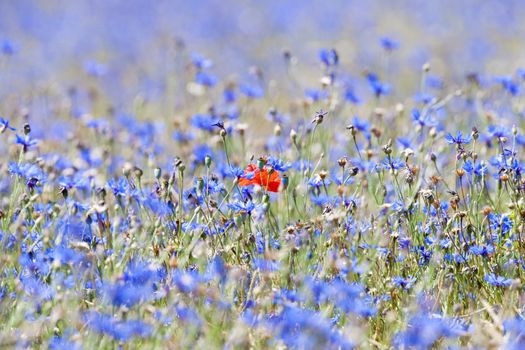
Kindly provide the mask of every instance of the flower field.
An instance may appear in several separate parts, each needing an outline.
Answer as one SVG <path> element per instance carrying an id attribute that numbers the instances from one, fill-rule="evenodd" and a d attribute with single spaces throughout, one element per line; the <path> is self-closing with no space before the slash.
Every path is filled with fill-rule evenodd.
<path id="1" fill-rule="evenodd" d="M 525 341 L 525 55 L 523 49 L 525 5 L 518 1 L 374 1 L 368 2 L 276 1 L 254 3 L 237 0 L 159 1 L 20 1 L 0 2 L 0 349 L 524 349 Z"/>

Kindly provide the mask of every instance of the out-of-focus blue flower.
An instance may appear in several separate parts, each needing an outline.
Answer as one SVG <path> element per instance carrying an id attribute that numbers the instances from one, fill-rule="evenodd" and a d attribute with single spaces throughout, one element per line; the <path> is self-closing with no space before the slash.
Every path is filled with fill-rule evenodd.
<path id="1" fill-rule="evenodd" d="M 135 337 L 144 338 L 150 336 L 153 330 L 152 326 L 139 320 L 119 320 L 114 318 L 110 315 L 96 312 L 89 312 L 84 315 L 84 321 L 87 327 L 99 333 L 106 334 L 119 341 L 127 342 L 128 341 Z"/>
<path id="2" fill-rule="evenodd" d="M 517 315 L 514 319 L 504 321 L 503 324 L 504 331 L 506 335 L 509 335 L 507 344 L 505 344 L 505 348 L 511 350 L 517 350 L 525 348 L 525 321 L 521 315 Z"/>
<path id="3" fill-rule="evenodd" d="M 512 283 L 512 279 L 506 279 L 506 278 L 502 276 L 498 276 L 493 273 L 488 273 L 490 274 L 485 275 L 484 280 L 491 285 L 497 287 L 507 287 L 511 285 Z"/>
<path id="4" fill-rule="evenodd" d="M 453 135 L 449 133 L 445 136 L 445 140 L 450 144 L 458 144 L 456 145 L 468 144 L 472 141 L 472 137 L 470 135 L 463 137 L 463 135 L 461 131 L 457 131 L 456 136 L 453 136 Z"/>
<path id="5" fill-rule="evenodd" d="M 9 120 L 5 119 L 1 117 L 0 118 L 0 133 L 4 133 L 7 130 L 15 131 L 16 129 L 10 125 L 10 124 Z"/>
<path id="6" fill-rule="evenodd" d="M 18 50 L 15 44 L 11 40 L 7 39 L 3 39 L 0 43 L 0 49 L 1 53 L 7 56 L 11 56 L 15 54 Z"/>
<path id="7" fill-rule="evenodd" d="M 286 306 L 281 313 L 272 318 L 267 321 L 268 325 L 273 329 L 277 337 L 281 339 L 287 347 L 307 350 L 314 349 L 340 349 L 345 350 L 354 348 L 354 345 L 333 327 L 331 322 L 318 313 L 310 310 L 292 306 Z"/>
<path id="8" fill-rule="evenodd" d="M 381 96 L 388 95 L 390 91 L 390 87 L 388 84 L 382 83 L 377 75 L 373 73 L 368 73 L 366 77 L 370 87 L 377 98 Z"/>
<path id="9" fill-rule="evenodd" d="M 415 108 L 411 110 L 411 115 L 414 122 L 422 127 L 427 126 L 431 127 L 437 125 L 437 123 L 428 112 L 422 115 L 420 110 Z"/>
<path id="10" fill-rule="evenodd" d="M 234 212 L 239 213 L 250 215 L 255 208 L 255 204 L 251 201 L 236 201 L 231 203 L 230 204 L 229 202 L 228 207 L 234 211 Z"/>
<path id="11" fill-rule="evenodd" d="M 405 166 L 405 162 L 398 158 L 390 158 L 390 160 L 387 156 L 381 163 L 383 169 L 393 170 L 397 170 L 402 168 Z"/>
<path id="12" fill-rule="evenodd" d="M 95 77 L 101 77 L 107 74 L 108 70 L 107 66 L 96 61 L 92 60 L 91 60 L 84 63 L 84 69 L 87 74 L 92 76 Z"/>
<path id="13" fill-rule="evenodd" d="M 210 68 L 213 66 L 213 61 L 209 59 L 198 53 L 192 53 L 191 57 L 191 61 L 194 66 L 198 69 L 200 70 Z"/>
<path id="14" fill-rule="evenodd" d="M 399 42 L 391 38 L 387 37 L 384 37 L 380 39 L 380 43 L 383 49 L 384 49 L 387 51 L 392 51 L 399 48 L 400 46 Z"/>
<path id="15" fill-rule="evenodd" d="M 272 157 L 268 157 L 267 164 L 267 165 L 280 172 L 285 172 L 289 170 L 292 166 L 292 164 L 281 159 L 271 156 Z"/>
<path id="16" fill-rule="evenodd" d="M 430 317 L 426 315 L 416 315 L 409 320 L 407 330 L 396 335 L 393 342 L 395 347 L 399 349 L 405 348 L 424 349 L 429 349 L 441 338 L 453 338 L 466 335 L 469 331 L 467 326 L 460 322 L 454 319 L 446 319 L 439 317 Z"/>
<path id="17" fill-rule="evenodd" d="M 212 132 L 216 129 L 215 128 L 214 124 L 216 124 L 218 120 L 218 118 L 212 115 L 208 114 L 196 114 L 191 117 L 191 125 L 199 129 L 201 129 L 207 131 Z"/>
<path id="18" fill-rule="evenodd" d="M 353 88 L 352 88 L 348 86 L 345 89 L 344 94 L 345 100 L 356 105 L 357 105 L 361 103 L 361 99 L 357 96 Z"/>
<path id="19" fill-rule="evenodd" d="M 520 86 L 514 81 L 512 77 L 508 77 L 504 76 L 502 77 L 496 77 L 495 80 L 502 86 L 505 91 L 509 92 L 512 96 L 517 96 L 520 92 Z"/>
<path id="20" fill-rule="evenodd" d="M 275 272 L 279 270 L 280 266 L 278 262 L 266 259 L 260 258 L 256 258 L 253 260 L 253 264 L 254 268 L 265 272 Z"/>
<path id="21" fill-rule="evenodd" d="M 306 89 L 305 92 L 305 96 L 313 102 L 316 102 L 326 100 L 328 97 L 328 93 L 326 90 L 314 89 Z"/>
<path id="22" fill-rule="evenodd" d="M 320 60 L 326 67 L 337 66 L 339 62 L 339 58 L 337 53 L 335 49 L 320 49 L 318 55 Z"/>
<path id="23" fill-rule="evenodd" d="M 195 74 L 195 82 L 204 86 L 211 87 L 215 86 L 218 82 L 218 79 L 214 76 L 205 72 L 200 71 Z"/>
<path id="24" fill-rule="evenodd" d="M 394 285 L 405 290 L 411 289 L 414 284 L 415 284 L 416 280 L 415 278 L 410 276 L 406 278 L 399 276 L 392 278 L 392 281 Z"/>
<path id="25" fill-rule="evenodd" d="M 255 99 L 262 98 L 264 95 L 264 91 L 262 87 L 255 85 L 251 85 L 244 84 L 240 85 L 239 90 L 242 94 L 249 98 Z"/>
<path id="26" fill-rule="evenodd" d="M 36 139 L 31 138 L 29 135 L 19 136 L 21 135 L 16 135 L 16 143 L 22 145 L 24 150 L 25 151 L 36 146 L 38 144 L 38 140 Z"/>
<path id="27" fill-rule="evenodd" d="M 181 292 L 186 293 L 191 293 L 196 291 L 202 281 L 202 276 L 196 271 L 188 271 L 176 270 L 172 272 L 172 280 L 175 285 Z"/>
<path id="28" fill-rule="evenodd" d="M 77 343 L 67 339 L 64 337 L 53 337 L 49 343 L 49 350 L 80 350 L 83 348 Z"/>
<path id="29" fill-rule="evenodd" d="M 130 194 L 131 188 L 128 182 L 125 178 L 121 177 L 120 176 L 116 182 L 115 179 L 110 179 L 107 184 L 107 185 L 112 191 L 116 198 L 117 197 L 124 197 Z"/>

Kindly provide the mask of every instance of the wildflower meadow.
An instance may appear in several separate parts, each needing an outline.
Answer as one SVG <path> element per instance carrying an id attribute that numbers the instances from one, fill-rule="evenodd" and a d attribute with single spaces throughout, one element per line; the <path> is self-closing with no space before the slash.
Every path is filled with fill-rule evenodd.
<path id="1" fill-rule="evenodd" d="M 186 1 L 61 1 L 4 0 L 0 8 L 0 349 L 525 349 L 525 3 L 519 0 L 279 1 L 204 0 Z"/>

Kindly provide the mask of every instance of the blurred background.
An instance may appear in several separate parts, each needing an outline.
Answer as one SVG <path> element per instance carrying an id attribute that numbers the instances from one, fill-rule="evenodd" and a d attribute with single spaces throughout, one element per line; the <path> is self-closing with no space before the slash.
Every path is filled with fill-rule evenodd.
<path id="1" fill-rule="evenodd" d="M 283 50 L 290 53 L 302 86 L 317 84 L 319 68 L 318 50 L 322 48 L 337 48 L 341 64 L 349 77 L 358 77 L 366 70 L 381 70 L 385 65 L 385 49 L 379 44 L 382 38 L 392 39 L 396 51 L 387 57 L 391 77 L 406 77 L 406 81 L 392 81 L 398 90 L 405 86 L 413 92 L 422 64 L 430 62 L 436 75 L 451 82 L 462 80 L 470 73 L 511 74 L 524 62 L 523 40 L 525 32 L 525 7 L 520 0 L 497 1 L 453 0 L 425 1 L 408 0 L 386 1 L 318 1 L 314 0 L 294 1 L 269 0 L 265 1 L 222 0 L 166 1 L 132 0 L 126 1 L 104 0 L 77 1 L 57 0 L 34 1 L 26 0 L 0 0 L 0 43 L 2 51 L 0 63 L 0 96 L 5 97 L 12 93 L 60 82 L 62 88 L 70 88 L 97 78 L 97 86 L 115 107 L 128 105 L 138 94 L 151 101 L 159 99 L 169 91 L 167 77 L 175 77 L 178 69 L 183 70 L 193 52 L 213 60 L 210 71 L 218 82 L 249 79 L 250 67 L 257 66 L 268 80 L 284 74 Z"/>

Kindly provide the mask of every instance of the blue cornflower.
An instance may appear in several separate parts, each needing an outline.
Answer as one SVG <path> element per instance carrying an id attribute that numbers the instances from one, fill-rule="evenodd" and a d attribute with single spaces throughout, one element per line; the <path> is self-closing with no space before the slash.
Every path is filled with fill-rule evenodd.
<path id="1" fill-rule="evenodd" d="M 129 194 L 131 189 L 129 184 L 127 180 L 120 176 L 116 182 L 115 179 L 111 179 L 107 182 L 107 186 L 112 190 L 115 197 L 123 197 Z"/>
<path id="2" fill-rule="evenodd" d="M 414 100 L 418 103 L 423 103 L 421 104 L 427 105 L 437 100 L 435 96 L 431 94 L 427 93 L 423 93 L 419 92 L 414 96 Z"/>
<path id="3" fill-rule="evenodd" d="M 383 167 L 383 169 L 396 170 L 403 168 L 405 166 L 405 162 L 398 158 L 390 158 L 386 157 L 381 163 Z"/>
<path id="4" fill-rule="evenodd" d="M 474 245 L 469 248 L 469 253 L 470 253 L 474 255 L 483 256 L 485 257 L 493 253 L 494 253 L 494 246 L 490 245 L 486 246 L 482 246 Z"/>
<path id="5" fill-rule="evenodd" d="M 223 92 L 222 96 L 223 95 L 224 102 L 228 104 L 234 103 L 237 99 L 237 95 L 233 87 L 234 86 L 228 86 L 224 88 Z"/>
<path id="6" fill-rule="evenodd" d="M 525 80 L 525 69 L 523 68 L 518 68 L 516 71 L 516 73 L 517 77 L 523 80 Z"/>
<path id="7" fill-rule="evenodd" d="M 474 167 L 472 162 L 469 158 L 469 160 L 467 160 L 463 166 L 463 171 L 464 169 L 466 173 L 472 174 Z"/>
<path id="8" fill-rule="evenodd" d="M 474 174 L 479 177 L 485 176 L 488 170 L 488 168 L 485 162 L 483 161 L 477 163 L 474 169 Z"/>
<path id="9" fill-rule="evenodd" d="M 261 258 L 255 258 L 253 261 L 253 267 L 256 269 L 266 272 L 275 272 L 279 270 L 280 266 L 279 262 Z"/>
<path id="10" fill-rule="evenodd" d="M 205 72 L 199 71 L 195 74 L 195 82 L 199 84 L 204 86 L 211 87 L 215 86 L 218 82 L 218 79 L 214 76 Z"/>
<path id="11" fill-rule="evenodd" d="M 36 139 L 32 139 L 29 135 L 19 136 L 21 135 L 16 135 L 16 143 L 22 145 L 23 147 L 24 152 L 25 152 L 29 149 L 37 145 L 38 144 L 38 140 Z"/>
<path id="12" fill-rule="evenodd" d="M 370 87 L 374 93 L 375 96 L 379 98 L 379 97 L 383 95 L 387 95 L 390 91 L 390 87 L 388 84 L 382 83 L 377 75 L 373 73 L 368 73 L 366 77 Z"/>
<path id="13" fill-rule="evenodd" d="M 212 158 L 213 159 L 214 158 L 214 154 L 213 149 L 209 146 L 205 144 L 198 144 L 194 146 L 193 150 L 193 154 L 195 158 L 195 163 L 198 164 L 203 164 L 205 160 L 206 156 L 208 156 Z"/>
<path id="14" fill-rule="evenodd" d="M 192 140 L 194 139 L 194 134 L 191 132 L 186 132 L 179 130 L 177 130 L 173 132 L 172 137 L 175 140 L 180 143 L 187 143 Z"/>
<path id="15" fill-rule="evenodd" d="M 246 201 L 244 202 L 240 201 L 236 201 L 228 204 L 228 207 L 237 213 L 245 213 L 249 215 L 251 215 L 252 212 L 255 208 L 255 204 L 251 201 Z"/>
<path id="16" fill-rule="evenodd" d="M 309 98 L 312 102 L 316 102 L 320 101 L 325 100 L 328 98 L 328 93 L 326 90 L 314 89 L 306 89 L 305 92 L 305 97 Z"/>
<path id="17" fill-rule="evenodd" d="M 108 70 L 107 66 L 98 62 L 93 60 L 90 60 L 84 63 L 84 69 L 87 74 L 94 77 L 100 77 L 105 75 L 108 71 Z"/>
<path id="18" fill-rule="evenodd" d="M 341 200 L 339 196 L 329 196 L 323 193 L 319 195 L 315 196 L 313 194 L 310 198 L 310 199 L 313 204 L 318 206 L 323 207 L 327 205 L 337 206 L 340 204 L 340 200 Z"/>
<path id="19" fill-rule="evenodd" d="M 409 276 L 406 278 L 399 276 L 392 278 L 392 281 L 394 285 L 403 289 L 406 290 L 410 289 L 415 283 L 417 278 Z"/>
<path id="20" fill-rule="evenodd" d="M 496 82 L 500 83 L 504 90 L 505 90 L 511 94 L 512 96 L 516 96 L 520 92 L 520 88 L 518 84 L 510 77 L 505 76 L 503 77 L 498 77 L 496 78 Z"/>
<path id="21" fill-rule="evenodd" d="M 200 317 L 196 311 L 188 307 L 180 306 L 176 306 L 175 310 L 178 319 L 192 324 L 196 326 L 200 326 L 202 323 L 202 321 Z"/>
<path id="22" fill-rule="evenodd" d="M 207 131 L 212 132 L 216 129 L 215 128 L 214 124 L 218 124 L 217 123 L 218 118 L 212 115 L 208 114 L 197 114 L 192 116 L 190 121 L 191 125 L 199 129 L 200 129 Z"/>
<path id="23" fill-rule="evenodd" d="M 82 348 L 80 345 L 63 337 L 60 337 L 54 336 L 49 343 L 49 350 L 81 350 Z"/>
<path id="24" fill-rule="evenodd" d="M 267 164 L 269 166 L 277 171 L 281 172 L 285 172 L 289 170 L 292 166 L 292 164 L 281 159 L 274 157 L 268 157 Z"/>
<path id="25" fill-rule="evenodd" d="M 0 49 L 1 53 L 7 56 L 11 56 L 15 54 L 17 51 L 17 49 L 15 45 L 11 40 L 7 39 L 3 39 L 0 43 Z"/>
<path id="26" fill-rule="evenodd" d="M 449 133 L 445 136 L 445 140 L 450 144 L 456 144 L 459 146 L 463 144 L 468 144 L 472 141 L 472 137 L 470 135 L 468 136 L 463 137 L 463 135 L 461 131 L 457 131 L 456 136 L 451 136 L 453 135 Z"/>
<path id="27" fill-rule="evenodd" d="M 440 338 L 445 337 L 449 338 L 462 336 L 468 333 L 468 327 L 455 319 L 447 319 L 435 317 L 430 317 L 426 315 L 417 315 L 409 320 L 407 329 L 404 331 L 397 334 L 394 339 L 394 344 L 397 348 L 430 349 Z"/>
<path id="28" fill-rule="evenodd" d="M 10 124 L 9 120 L 5 119 L 1 117 L 0 118 L 0 133 L 4 133 L 7 130 L 15 131 L 16 130 L 14 127 L 10 126 Z"/>
<path id="29" fill-rule="evenodd" d="M 273 334 L 278 338 L 289 348 L 310 350 L 317 349 L 338 349 L 347 350 L 355 347 L 345 336 L 332 326 L 331 321 L 319 313 L 308 309 L 304 309 L 294 306 L 288 305 L 284 307 L 281 313 L 274 316 L 268 319 L 267 323 L 273 330 Z M 253 316 L 251 320 L 257 320 Z"/>
<path id="30" fill-rule="evenodd" d="M 366 121 L 368 120 L 363 120 L 358 117 L 359 116 L 354 116 L 352 119 L 352 127 L 353 125 L 355 129 L 367 135 L 371 127 L 370 122 Z"/>
<path id="31" fill-rule="evenodd" d="M 255 99 L 262 98 L 264 95 L 264 89 L 259 86 L 242 84 L 244 85 L 240 85 L 239 90 L 240 92 L 246 96 L 246 97 Z"/>
<path id="32" fill-rule="evenodd" d="M 501 138 L 502 137 L 508 137 L 510 133 L 510 132 L 506 127 L 499 125 L 489 125 L 487 129 L 488 133 L 491 137 Z"/>
<path id="33" fill-rule="evenodd" d="M 356 105 L 361 103 L 361 99 L 357 96 L 353 88 L 349 86 L 346 86 L 344 92 L 344 94 L 345 100 Z"/>
<path id="34" fill-rule="evenodd" d="M 186 293 L 191 293 L 196 291 L 202 281 L 202 276 L 196 271 L 189 271 L 175 270 L 172 274 L 172 280 L 175 285 L 181 292 Z"/>
<path id="35" fill-rule="evenodd" d="M 200 70 L 208 68 L 211 68 L 213 65 L 213 61 L 210 60 L 198 53 L 192 53 L 191 58 L 192 63 L 196 68 Z"/>
<path id="36" fill-rule="evenodd" d="M 513 350 L 523 349 L 525 345 L 525 320 L 522 315 L 518 315 L 513 319 L 504 321 L 503 324 L 504 332 L 509 341 L 505 345 L 505 349 L 515 349 Z"/>
<path id="37" fill-rule="evenodd" d="M 383 49 L 384 49 L 387 51 L 392 51 L 399 48 L 400 45 L 399 42 L 391 38 L 387 37 L 384 37 L 380 39 L 380 43 Z"/>
<path id="38" fill-rule="evenodd" d="M 137 320 L 116 320 L 112 315 L 95 312 L 90 312 L 84 315 L 84 320 L 87 326 L 96 332 L 109 335 L 110 336 L 117 340 L 126 342 L 127 341 L 134 337 L 147 337 L 151 334 L 153 330 L 152 326 L 141 321 Z"/>
<path id="39" fill-rule="evenodd" d="M 427 75 L 425 81 L 426 79 L 426 86 L 430 88 L 439 90 L 443 89 L 445 84 L 444 83 L 442 79 L 437 76 L 433 75 Z"/>
<path id="40" fill-rule="evenodd" d="M 419 109 L 414 108 L 411 112 L 411 115 L 414 122 L 422 127 L 427 126 L 435 126 L 437 125 L 436 121 L 432 118 L 430 114 L 426 113 L 422 115 Z"/>
<path id="41" fill-rule="evenodd" d="M 323 177 L 319 174 L 316 174 L 316 175 L 308 180 L 308 184 L 309 186 L 317 188 L 323 186 L 327 186 L 331 184 L 331 180 L 325 177 Z"/>
<path id="42" fill-rule="evenodd" d="M 23 177 L 27 180 L 33 178 L 37 178 L 43 181 L 47 178 L 46 174 L 44 173 L 42 169 L 35 164 L 26 163 L 18 164 L 14 162 L 10 162 L 8 166 L 8 170 L 10 174 L 13 174 L 18 176 Z"/>
<path id="43" fill-rule="evenodd" d="M 337 66 L 339 59 L 338 55 L 335 49 L 321 49 L 318 54 L 319 58 L 323 64 L 327 67 L 333 66 Z"/>
<path id="44" fill-rule="evenodd" d="M 488 274 L 484 277 L 485 281 L 491 285 L 497 287 L 507 287 L 511 285 L 512 283 L 512 279 L 507 279 L 502 276 L 498 276 L 492 273 Z"/>

